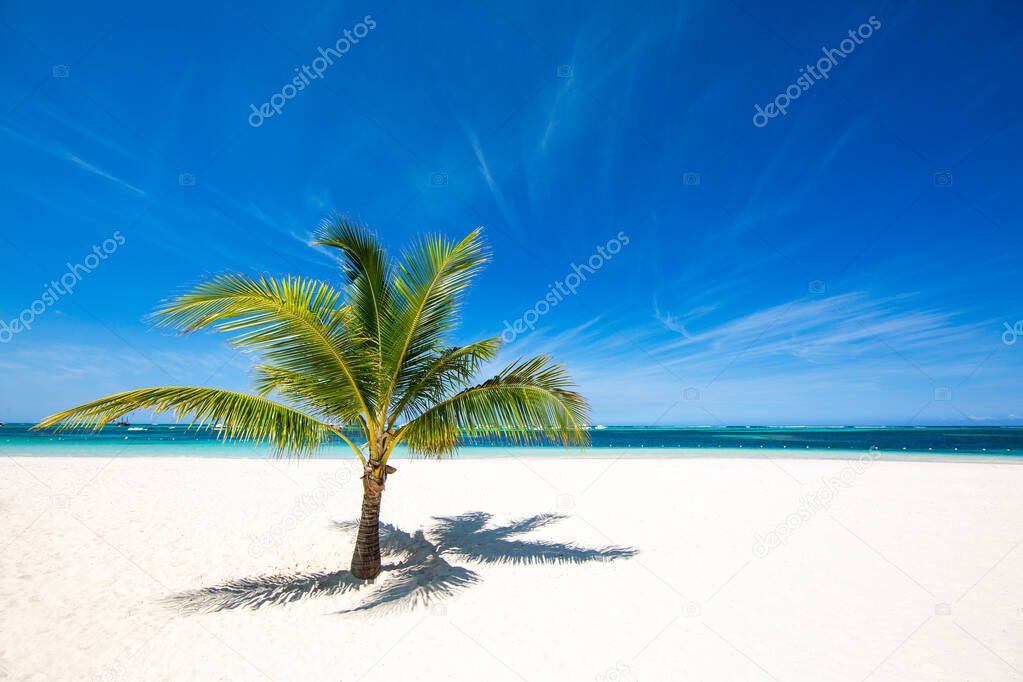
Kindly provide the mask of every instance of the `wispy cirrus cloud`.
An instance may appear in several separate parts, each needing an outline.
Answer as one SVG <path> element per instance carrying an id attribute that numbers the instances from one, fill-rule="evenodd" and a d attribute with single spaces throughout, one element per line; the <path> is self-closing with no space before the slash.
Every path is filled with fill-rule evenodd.
<path id="1" fill-rule="evenodd" d="M 678 316 L 661 310 L 655 297 L 653 302 L 654 316 L 668 330 L 682 335 L 686 338 L 691 338 L 691 335 L 687 329 L 686 325 L 690 322 L 715 311 L 719 307 L 715 304 L 707 305 L 699 305 L 691 309 L 685 314 Z"/>
<path id="2" fill-rule="evenodd" d="M 902 353 L 927 361 L 937 357 L 944 360 L 974 356 L 982 351 L 984 326 L 981 322 L 969 325 L 957 324 L 955 313 L 934 309 L 912 307 L 913 296 L 907 295 L 873 298 L 865 292 L 852 292 L 820 298 L 795 300 L 762 309 L 656 346 L 654 351 L 671 357 L 683 352 L 685 356 L 671 359 L 689 364 L 740 353 L 745 361 L 765 362 L 798 359 L 813 363 L 846 362 L 861 357 Z"/>
<path id="3" fill-rule="evenodd" d="M 148 196 L 145 191 L 115 175 L 84 159 L 63 145 L 53 141 L 35 137 L 25 132 L 19 132 L 8 126 L 1 126 L 0 130 L 9 137 L 30 146 L 36 151 L 57 159 L 68 162 L 80 169 L 109 181 L 140 196 Z"/>
<path id="4" fill-rule="evenodd" d="M 507 225 L 516 230 L 520 229 L 520 222 L 515 211 L 506 198 L 500 186 L 494 177 L 477 135 L 471 130 L 463 125 L 466 136 L 469 140 L 481 174 L 486 182 L 491 195 L 502 217 Z"/>
<path id="5" fill-rule="evenodd" d="M 72 153 L 68 152 L 67 159 L 80 168 L 88 172 L 108 180 L 120 186 L 141 196 L 145 196 L 148 194 L 143 190 L 112 174 L 88 162 Z"/>
<path id="6" fill-rule="evenodd" d="M 874 423 L 881 414 L 906 422 L 923 415 L 938 420 L 974 420 L 955 411 L 953 402 L 933 403 L 936 387 L 989 386 L 1005 384 L 1004 355 L 984 360 L 1000 350 L 996 327 L 982 322 L 964 323 L 957 312 L 923 305 L 917 295 L 872 296 L 863 290 L 829 296 L 794 299 L 722 319 L 723 310 L 700 295 L 676 314 L 654 300 L 653 318 L 644 325 L 596 318 L 580 329 L 556 330 L 557 320 L 516 344 L 515 353 L 547 352 L 565 360 L 594 404 L 597 420 L 644 423 L 685 423 L 710 425 L 735 422 L 790 423 L 801 406 L 811 402 L 833 423 Z M 989 403 L 983 407 L 992 420 L 1006 421 L 1007 407 Z M 682 396 L 685 389 L 696 389 L 697 400 L 689 401 Z"/>

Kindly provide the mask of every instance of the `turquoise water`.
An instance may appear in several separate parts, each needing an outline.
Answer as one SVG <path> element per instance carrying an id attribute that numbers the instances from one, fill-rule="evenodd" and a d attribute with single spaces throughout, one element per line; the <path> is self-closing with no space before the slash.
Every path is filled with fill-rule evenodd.
<path id="1" fill-rule="evenodd" d="M 510 448 L 493 442 L 469 442 L 460 451 L 460 457 L 491 457 L 495 456 L 544 457 L 572 455 L 690 457 L 705 452 L 747 450 L 800 452 L 860 453 L 873 449 L 884 453 L 911 454 L 1023 457 L 1023 428 L 1013 427 L 755 427 L 716 428 L 688 427 L 612 427 L 590 430 L 591 444 L 584 448 L 573 448 L 568 452 L 559 447 Z M 0 427 L 0 454 L 26 456 L 192 456 L 249 458 L 268 456 L 270 448 L 248 443 L 222 442 L 217 431 L 188 429 L 182 425 L 152 425 L 110 426 L 98 432 L 76 431 L 57 433 L 49 431 L 29 431 L 29 424 L 11 424 Z M 340 440 L 323 447 L 318 457 L 349 458 L 351 452 Z"/>

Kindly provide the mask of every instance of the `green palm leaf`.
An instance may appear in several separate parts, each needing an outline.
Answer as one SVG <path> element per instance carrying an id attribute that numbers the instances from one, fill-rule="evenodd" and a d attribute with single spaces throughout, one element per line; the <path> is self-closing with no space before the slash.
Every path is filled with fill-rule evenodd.
<path id="1" fill-rule="evenodd" d="M 496 357 L 501 345 L 501 338 L 491 338 L 464 346 L 451 348 L 436 354 L 432 362 L 409 370 L 403 382 L 408 385 L 391 411 L 391 425 L 409 412 L 417 414 L 422 412 L 451 393 L 461 388 L 471 381 L 484 363 Z"/>
<path id="2" fill-rule="evenodd" d="M 371 345 L 378 370 L 382 363 L 382 333 L 384 316 L 389 312 L 393 295 L 389 263 L 385 252 L 376 235 L 366 228 L 340 216 L 336 215 L 321 225 L 314 244 L 327 246 L 338 250 L 341 257 L 341 268 L 345 278 L 345 295 L 354 322 Z"/>
<path id="3" fill-rule="evenodd" d="M 565 369 L 544 355 L 512 364 L 493 378 L 464 390 L 438 403 L 398 430 L 397 440 L 405 442 L 412 451 L 421 454 L 443 455 L 454 451 L 464 436 L 498 437 L 510 442 L 524 444 L 548 442 L 581 445 L 588 441 L 587 432 L 583 429 L 588 413 L 588 404 L 582 396 L 574 391 Z"/>
<path id="4" fill-rule="evenodd" d="M 228 274 L 215 277 L 192 290 L 167 302 L 153 314 L 159 324 L 190 333 L 206 328 L 235 335 L 231 343 L 242 350 L 256 352 L 263 356 L 266 365 L 279 370 L 281 375 L 306 377 L 310 386 L 318 379 L 325 379 L 316 398 L 336 419 L 351 424 L 363 413 L 374 414 L 374 405 L 368 397 L 373 375 L 371 360 L 366 354 L 364 339 L 346 325 L 347 308 L 339 305 L 340 293 L 325 283 L 298 277 L 272 278 L 265 275 L 255 279 L 239 274 Z"/>
<path id="5" fill-rule="evenodd" d="M 389 378 L 385 400 L 407 388 L 411 368 L 420 368 L 431 363 L 438 348 L 445 345 L 446 335 L 453 329 L 460 311 L 462 295 L 489 256 L 479 228 L 457 243 L 438 236 L 425 237 L 406 253 L 394 279 L 395 302 L 385 335 L 384 368 Z"/>
<path id="6" fill-rule="evenodd" d="M 190 424 L 202 427 L 222 426 L 225 438 L 269 443 L 278 452 L 294 454 L 309 453 L 328 439 L 333 430 L 326 424 L 301 412 L 260 397 L 216 389 L 189 387 L 162 387 L 136 390 L 116 394 L 48 417 L 34 428 L 44 428 L 58 425 L 62 428 L 87 427 L 98 429 L 128 413 L 138 410 L 149 410 L 155 413 L 172 412 L 179 421 L 186 415 L 192 415 Z"/>

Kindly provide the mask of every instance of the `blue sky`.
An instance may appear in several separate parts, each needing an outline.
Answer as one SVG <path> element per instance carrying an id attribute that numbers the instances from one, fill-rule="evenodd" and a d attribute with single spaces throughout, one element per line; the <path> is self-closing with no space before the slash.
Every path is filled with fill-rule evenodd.
<path id="1" fill-rule="evenodd" d="M 495 257 L 470 295 L 461 340 L 496 335 L 534 309 L 535 329 L 515 336 L 503 358 L 548 351 L 568 364 L 594 405 L 594 421 L 615 424 L 1023 424 L 1023 341 L 1007 331 L 1023 318 L 1023 194 L 1018 160 L 1023 150 L 1023 103 L 1017 66 L 1023 54 L 1023 8 L 1012 2 L 699 2 L 450 2 L 436 5 L 396 2 L 142 4 L 5 2 L 0 10 L 0 198 L 3 259 L 0 318 L 8 324 L 39 300 L 29 328 L 0 338 L 0 421 L 26 421 L 119 390 L 165 383 L 247 388 L 249 358 L 235 356 L 217 336 L 178 337 L 150 329 L 143 318 L 163 297 L 211 273 L 233 270 L 335 277 L 333 261 L 307 244 L 309 233 L 330 210 L 343 212 L 374 227 L 395 250 L 423 231 L 462 235 L 483 224 Z M 786 112 L 755 126 L 753 115 L 776 98 L 872 17 L 878 26 L 786 105 Z M 548 310 L 537 306 L 555 284 L 616 238 L 621 249 Z M 341 38 L 346 49 L 297 92 L 284 88 Z M 85 261 L 72 293 L 43 300 L 50 283 Z M 274 101 L 280 110 L 254 128 L 249 114 Z"/>

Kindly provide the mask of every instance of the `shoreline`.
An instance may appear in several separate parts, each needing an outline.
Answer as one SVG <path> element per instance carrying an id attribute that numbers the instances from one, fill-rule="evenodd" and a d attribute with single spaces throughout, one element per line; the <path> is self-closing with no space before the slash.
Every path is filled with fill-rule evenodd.
<path id="1" fill-rule="evenodd" d="M 461 460 L 470 461 L 488 461 L 511 460 L 570 462 L 575 461 L 744 461 L 752 462 L 781 459 L 796 461 L 858 461 L 874 452 L 874 460 L 880 462 L 929 462 L 934 463 L 1023 465 L 1023 455 L 1009 454 L 960 454 L 952 453 L 876 451 L 773 449 L 705 449 L 663 448 L 680 452 L 662 455 L 631 454 L 642 449 L 607 449 L 616 451 L 598 455 L 590 454 L 569 455 L 563 454 L 528 454 L 521 456 L 514 454 L 473 455 L 470 448 L 436 462 L 443 463 Z M 335 462 L 354 461 L 355 457 L 350 453 L 344 456 L 324 456 L 312 455 L 300 458 L 276 457 L 268 450 L 264 453 L 231 455 L 169 454 L 165 453 L 143 454 L 94 453 L 84 454 L 69 452 L 63 454 L 47 453 L 36 454 L 25 451 L 7 451 L 0 448 L 0 457 L 33 461 L 49 459 L 58 460 L 86 460 L 109 459 L 125 460 L 222 461 L 249 461 L 300 462 L 314 461 Z M 392 461 L 405 462 L 432 462 L 432 458 L 407 457 L 397 451 Z M 649 448 L 652 452 L 661 449 Z"/>

